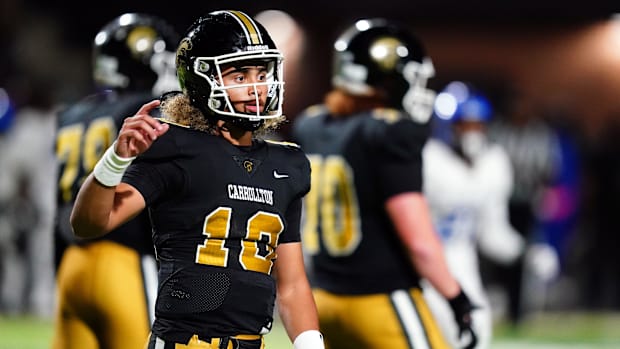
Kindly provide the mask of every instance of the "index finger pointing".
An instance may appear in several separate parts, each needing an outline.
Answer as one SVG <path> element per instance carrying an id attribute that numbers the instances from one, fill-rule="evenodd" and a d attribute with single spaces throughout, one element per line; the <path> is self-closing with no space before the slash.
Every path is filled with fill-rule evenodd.
<path id="1" fill-rule="evenodd" d="M 149 114 L 149 112 L 159 106 L 161 102 L 160 101 L 159 99 L 156 99 L 152 101 L 143 105 L 142 106 L 138 111 L 137 114 Z"/>

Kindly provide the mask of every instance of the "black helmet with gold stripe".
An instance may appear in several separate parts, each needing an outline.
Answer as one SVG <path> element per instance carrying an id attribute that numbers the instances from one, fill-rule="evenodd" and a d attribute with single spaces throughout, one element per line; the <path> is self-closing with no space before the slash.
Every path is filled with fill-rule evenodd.
<path id="1" fill-rule="evenodd" d="M 427 55 L 421 42 L 404 26 L 395 22 L 382 19 L 362 19 L 346 30 L 334 43 L 334 60 L 332 82 L 334 87 L 342 89 L 351 95 L 364 96 L 378 95 L 384 97 L 388 106 L 406 111 L 415 120 L 425 124 L 431 117 L 435 92 L 426 88 L 427 80 L 434 75 L 434 68 L 431 59 Z"/>
<path id="2" fill-rule="evenodd" d="M 178 46 L 176 58 L 177 73 L 181 87 L 188 96 L 192 104 L 200 110 L 207 118 L 225 120 L 246 130 L 257 130 L 265 120 L 282 116 L 283 88 L 282 56 L 264 27 L 242 11 L 224 10 L 209 13 L 196 20 L 190 27 Z M 248 62 L 258 62 L 266 67 L 266 76 L 264 81 L 247 85 L 256 89 L 258 85 L 267 85 L 267 100 L 264 104 L 264 108 L 258 108 L 254 113 L 235 110 L 229 95 L 230 87 L 221 84 L 223 67 L 234 65 L 242 66 Z"/>

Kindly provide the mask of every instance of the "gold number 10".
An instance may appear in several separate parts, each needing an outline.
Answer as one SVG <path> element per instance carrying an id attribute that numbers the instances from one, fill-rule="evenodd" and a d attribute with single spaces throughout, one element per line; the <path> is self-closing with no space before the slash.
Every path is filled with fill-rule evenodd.
<path id="1" fill-rule="evenodd" d="M 239 261 L 242 267 L 246 270 L 270 274 L 276 254 L 275 250 L 277 245 L 279 234 L 283 231 L 284 227 L 282 220 L 278 215 L 262 211 L 258 212 L 247 220 L 245 237 L 241 240 L 241 252 L 239 256 Z M 197 246 L 196 257 L 197 263 L 215 266 L 227 267 L 230 251 L 225 245 L 230 232 L 230 220 L 232 216 L 232 209 L 228 207 L 219 207 L 206 216 L 202 233 L 207 236 L 203 245 Z"/>

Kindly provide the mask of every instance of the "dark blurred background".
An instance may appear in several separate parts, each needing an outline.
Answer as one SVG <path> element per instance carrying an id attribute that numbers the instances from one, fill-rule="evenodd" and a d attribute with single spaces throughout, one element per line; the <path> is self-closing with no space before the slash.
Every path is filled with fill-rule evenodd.
<path id="1" fill-rule="evenodd" d="M 296 32 L 297 40 L 304 40 L 301 70 L 305 73 L 302 79 L 289 81 L 289 90 L 303 89 L 303 95 L 286 101 L 289 114 L 298 112 L 300 106 L 319 99 L 329 84 L 328 73 L 332 43 L 338 33 L 356 18 L 382 16 L 406 22 L 420 35 L 436 65 L 437 78 L 430 83 L 439 86 L 449 80 L 457 78 L 480 81 L 499 94 L 514 89 L 541 107 L 556 109 L 579 122 L 587 119 L 586 131 L 596 132 L 602 118 L 607 118 L 618 111 L 620 102 L 614 95 L 620 85 L 620 75 L 615 73 L 620 59 L 620 33 L 607 22 L 618 6 L 609 1 L 567 2 L 561 1 L 436 1 L 404 1 L 400 0 L 368 1 L 312 1 L 308 2 L 262 1 L 162 1 L 136 2 L 116 0 L 78 2 L 69 6 L 59 1 L 31 0 L 27 1 L 2 0 L 0 10 L 1 79 L 26 74 L 53 85 L 53 98 L 64 101 L 81 96 L 90 82 L 90 46 L 95 34 L 102 25 L 123 12 L 145 12 L 159 15 L 171 22 L 181 32 L 200 14 L 216 9 L 238 8 L 254 15 L 264 10 L 277 9 L 285 11 L 294 18 L 302 32 Z"/>
<path id="2" fill-rule="evenodd" d="M 451 80 L 468 80 L 483 90 L 492 101 L 499 121 L 512 122 L 518 136 L 520 123 L 532 120 L 543 124 L 556 141 L 553 149 L 514 145 L 516 173 L 527 175 L 528 165 L 520 166 L 519 157 L 528 159 L 547 151 L 554 162 L 551 175 L 541 176 L 527 202 L 527 224 L 520 222 L 517 213 L 511 217 L 529 240 L 545 239 L 559 250 L 563 273 L 545 285 L 546 296 L 534 301 L 535 306 L 546 308 L 620 309 L 620 255 L 618 251 L 620 227 L 615 217 L 620 210 L 620 20 L 614 16 L 620 4 L 609 1 L 568 2 L 560 1 L 454 1 L 437 0 L 415 1 L 393 0 L 371 1 L 149 1 L 133 2 L 125 0 L 83 1 L 69 5 L 56 0 L 0 0 L 0 86 L 7 90 L 18 110 L 23 105 L 58 106 L 73 102 L 91 91 L 91 44 L 95 34 L 108 21 L 125 12 L 143 12 L 162 16 L 182 33 L 200 14 L 219 9 L 238 9 L 262 17 L 287 57 L 285 113 L 292 119 L 306 106 L 320 102 L 329 88 L 332 44 L 341 31 L 361 17 L 386 17 L 406 23 L 424 43 L 436 69 L 436 77 L 428 83 L 436 90 Z M 289 130 L 285 127 L 282 131 L 284 138 Z M 283 12 L 262 12 L 276 9 Z"/>

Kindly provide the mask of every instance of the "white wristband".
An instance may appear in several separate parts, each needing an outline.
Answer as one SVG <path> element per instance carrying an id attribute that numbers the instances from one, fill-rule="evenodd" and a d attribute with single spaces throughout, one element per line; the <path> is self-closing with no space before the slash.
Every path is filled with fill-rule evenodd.
<path id="1" fill-rule="evenodd" d="M 117 186 L 121 181 L 124 173 L 127 168 L 135 158 L 135 157 L 124 158 L 117 155 L 114 150 L 116 142 L 115 141 L 107 150 L 94 167 L 93 174 L 97 181 L 103 185 L 109 187 Z"/>
<path id="2" fill-rule="evenodd" d="M 308 330 L 299 334 L 295 339 L 293 343 L 294 349 L 323 349 L 325 348 L 322 335 L 319 331 L 315 330 Z"/>

